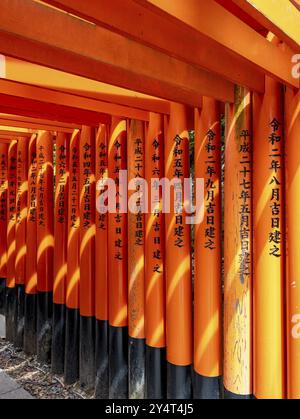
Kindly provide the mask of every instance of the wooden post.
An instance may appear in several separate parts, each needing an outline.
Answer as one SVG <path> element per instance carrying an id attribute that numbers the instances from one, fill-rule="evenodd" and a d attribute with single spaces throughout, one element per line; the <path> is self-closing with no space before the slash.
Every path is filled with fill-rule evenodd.
<path id="1" fill-rule="evenodd" d="M 204 220 L 195 226 L 195 271 L 194 294 L 194 367 L 195 371 L 194 392 L 194 398 L 207 399 L 219 399 L 221 395 L 222 353 L 222 306 L 221 283 L 221 197 L 221 166 L 220 153 L 221 147 L 220 106 L 218 102 L 213 99 L 204 97 L 202 109 L 195 111 L 195 178 L 204 179 L 205 184 L 204 197 Z"/>
<path id="2" fill-rule="evenodd" d="M 87 389 L 93 389 L 95 384 L 95 129 L 87 126 L 83 126 L 80 138 L 80 365 L 80 384 Z"/>
<path id="3" fill-rule="evenodd" d="M 300 218 L 299 220 L 300 206 L 298 196 L 300 185 L 300 158 L 299 149 L 300 127 L 300 93 L 286 87 L 285 98 L 285 142 L 286 164 L 286 205 L 287 211 L 286 215 L 287 247 L 287 278 L 286 282 L 287 292 L 287 365 L 287 395 L 289 399 L 300 399 L 300 359 L 299 355 L 300 351 L 300 295 L 299 291 L 300 283 L 300 248 L 299 244 L 300 230 Z"/>
<path id="4" fill-rule="evenodd" d="M 6 292 L 6 337 L 8 341 L 13 342 L 15 338 L 15 321 L 16 309 L 15 286 L 15 261 L 16 245 L 15 238 L 16 216 L 16 194 L 17 172 L 17 140 L 12 140 L 9 145 L 8 152 L 8 186 L 7 215 L 8 219 L 7 224 L 7 269 Z"/>
<path id="5" fill-rule="evenodd" d="M 54 186 L 53 181 L 53 138 L 50 132 L 40 131 L 37 140 L 37 163 L 38 167 L 37 188 L 37 287 L 38 292 L 37 305 L 37 352 L 38 360 L 42 362 L 50 362 L 51 358 L 52 324 L 53 290 L 53 252 L 54 248 L 53 219 L 54 218 L 53 205 Z"/>
<path id="6" fill-rule="evenodd" d="M 26 242 L 27 251 L 26 264 L 25 289 L 25 313 L 24 336 L 24 351 L 29 354 L 36 354 L 37 348 L 37 151 L 36 149 L 37 137 L 34 133 L 29 142 L 28 149 L 28 204 L 27 219 Z"/>
<path id="7" fill-rule="evenodd" d="M 0 143 L 0 314 L 5 315 L 5 294 L 7 271 L 7 214 L 8 184 L 8 144 Z"/>
<path id="8" fill-rule="evenodd" d="M 76 382 L 79 377 L 79 344 L 80 322 L 80 314 L 79 310 L 80 304 L 79 297 L 80 277 L 79 254 L 80 214 L 79 210 L 80 176 L 79 145 L 80 135 L 80 130 L 75 130 L 70 140 L 69 151 L 69 180 L 68 203 L 68 235 L 66 293 L 66 329 L 64 373 L 65 382 L 70 385 Z"/>
<path id="9" fill-rule="evenodd" d="M 253 162 L 254 174 L 253 178 L 254 216 L 254 335 L 254 394 L 256 398 L 285 398 L 285 336 L 284 313 L 284 259 L 285 253 L 284 244 L 285 240 L 284 231 L 284 207 L 283 126 L 284 122 L 283 109 L 283 87 L 277 82 L 266 76 L 265 95 L 254 94 L 253 105 L 254 149 Z"/>
<path id="10" fill-rule="evenodd" d="M 146 351 L 146 395 L 147 399 L 164 399 L 166 395 L 166 353 L 165 320 L 165 266 L 164 215 L 162 212 L 162 197 L 160 192 L 160 198 L 158 204 L 153 212 L 149 209 L 145 216 L 145 311 Z M 151 113 L 149 123 L 145 144 L 145 178 L 150 189 L 152 179 L 159 181 L 164 176 L 164 133 L 163 116 L 158 114 Z"/>
<path id="11" fill-rule="evenodd" d="M 252 393 L 252 265 L 252 179 L 251 172 L 252 168 L 251 159 L 252 142 L 251 121 L 251 95 L 247 89 L 236 86 L 235 91 L 235 101 L 233 105 L 226 105 L 226 133 L 225 156 L 225 197 L 224 220 L 224 260 L 225 264 L 224 293 L 224 376 L 225 398 L 250 398 Z"/>
<path id="12" fill-rule="evenodd" d="M 120 212 L 120 201 L 122 197 L 127 203 L 127 197 L 119 196 L 125 192 L 120 189 L 120 170 L 126 170 L 127 166 L 127 136 L 126 121 L 113 117 L 112 121 L 108 151 L 108 173 L 110 178 L 114 180 L 116 187 L 117 197 L 116 195 L 117 206 L 116 213 L 110 212 L 108 216 L 108 265 L 109 287 L 109 397 L 113 399 L 128 399 L 128 318 L 127 253 L 127 215 Z M 124 189 L 127 191 L 127 181 Z"/>
<path id="13" fill-rule="evenodd" d="M 26 239 L 27 229 L 27 211 L 28 179 L 28 146 L 29 142 L 28 138 L 20 138 L 17 147 L 17 180 L 16 203 L 16 231 L 15 235 L 16 239 L 16 257 L 15 261 L 16 283 L 16 321 L 15 344 L 17 348 L 23 348 L 24 340 L 25 307 L 25 279 L 26 271 L 27 249 Z"/>
<path id="14" fill-rule="evenodd" d="M 128 181 L 130 186 L 128 196 L 128 201 L 134 208 L 128 210 L 128 314 L 129 336 L 128 348 L 129 352 L 128 356 L 129 364 L 129 399 L 141 399 L 145 398 L 145 342 L 144 283 L 145 275 L 144 266 L 145 262 L 144 245 L 145 240 L 144 217 L 142 206 L 143 197 L 144 161 L 145 154 L 144 145 L 145 140 L 144 125 L 142 121 L 130 120 L 128 123 L 128 138 L 127 153 Z"/>
<path id="15" fill-rule="evenodd" d="M 101 399 L 107 399 L 109 395 L 108 346 L 108 252 L 107 248 L 108 244 L 108 214 L 100 213 L 97 209 L 96 213 L 96 239 L 95 282 L 96 325 L 96 386 L 95 397 Z M 104 182 L 108 175 L 108 150 L 109 128 L 108 126 L 101 124 L 99 128 L 96 140 L 96 210 L 98 207 L 98 200 L 101 200 L 101 196 L 103 192 L 100 188 L 102 182 Z"/>
<path id="16" fill-rule="evenodd" d="M 192 330 L 192 294 L 191 271 L 191 245 L 190 226 L 186 224 L 186 214 L 183 208 L 184 197 L 178 198 L 178 205 L 174 208 L 175 201 L 171 194 L 170 205 L 170 212 L 165 214 L 166 226 L 166 316 L 168 372 L 167 381 L 168 385 L 167 397 L 172 399 L 191 399 Z M 189 136 L 187 128 L 187 109 L 182 105 L 172 103 L 166 144 L 165 163 L 165 175 L 170 181 L 174 178 L 183 185 L 184 178 L 189 178 Z M 180 191 L 175 190 L 176 198 Z"/>
<path id="17" fill-rule="evenodd" d="M 54 237 L 54 274 L 53 297 L 53 328 L 52 351 L 52 358 L 51 362 L 52 372 L 56 374 L 64 374 L 65 344 L 66 298 L 67 255 L 68 225 L 68 190 L 69 174 L 68 169 L 69 149 L 70 135 L 63 133 L 58 133 L 56 140 L 56 165 L 55 180 Z"/>

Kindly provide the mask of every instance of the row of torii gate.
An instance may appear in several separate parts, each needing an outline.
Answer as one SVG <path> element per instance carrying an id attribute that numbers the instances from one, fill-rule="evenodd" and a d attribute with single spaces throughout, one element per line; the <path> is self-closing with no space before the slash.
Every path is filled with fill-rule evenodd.
<path id="1" fill-rule="evenodd" d="M 300 50 L 300 15 L 298 1 L 230 0 L 91 0 L 87 2 L 76 0 L 2 0 L 0 7 L 0 151 L 0 241 L 1 312 L 6 316 L 7 339 L 44 362 L 50 362 L 54 373 L 63 374 L 67 385 L 78 381 L 99 398 L 293 398 L 300 398 L 300 224 L 298 196 L 300 185 L 300 104 L 299 81 L 293 68 L 294 58 Z M 119 171 L 127 169 L 129 178 L 190 178 L 190 138 L 189 131 L 194 131 L 194 177 L 204 179 L 204 220 L 192 228 L 186 222 L 187 214 L 157 212 L 150 214 L 99 213 L 96 208 L 97 182 L 109 176 L 119 185 Z"/>

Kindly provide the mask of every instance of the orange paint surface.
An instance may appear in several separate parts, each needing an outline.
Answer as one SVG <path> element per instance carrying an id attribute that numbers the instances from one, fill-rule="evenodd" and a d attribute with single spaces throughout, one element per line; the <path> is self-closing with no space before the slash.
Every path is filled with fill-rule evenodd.
<path id="1" fill-rule="evenodd" d="M 26 271 L 27 249 L 26 239 L 27 231 L 27 226 L 28 182 L 28 147 L 29 141 L 26 137 L 18 140 L 17 151 L 17 174 L 16 197 L 16 258 L 15 262 L 16 280 L 16 284 L 24 284 L 25 282 Z"/>
<path id="2" fill-rule="evenodd" d="M 186 224 L 186 212 L 183 210 L 182 214 L 175 213 L 174 206 L 174 197 L 173 192 L 174 188 L 171 188 L 171 212 L 165 215 L 166 229 L 166 303 L 167 359 L 170 363 L 180 366 L 186 366 L 192 364 L 192 294 L 191 271 L 190 226 Z M 166 143 L 165 156 L 165 174 L 167 178 L 171 180 L 175 177 L 178 179 L 189 178 L 189 137 L 187 127 L 187 109 L 182 105 L 172 103 Z"/>
<path id="3" fill-rule="evenodd" d="M 95 315 L 95 129 L 87 126 L 83 126 L 80 138 L 80 315 L 88 317 Z"/>
<path id="4" fill-rule="evenodd" d="M 116 327 L 123 327 L 128 325 L 128 289 L 127 278 L 128 274 L 127 269 L 127 215 L 120 212 L 117 207 L 117 213 L 109 213 L 108 218 L 108 265 L 109 287 L 109 325 Z M 127 132 L 126 121 L 118 118 L 113 118 L 111 127 L 108 151 L 108 176 L 118 183 L 119 177 L 119 171 L 127 168 Z M 117 206 L 121 198 L 117 195 Z M 117 194 L 120 193 L 120 189 L 117 185 Z"/>
<path id="5" fill-rule="evenodd" d="M 16 245 L 15 237 L 16 215 L 16 194 L 17 172 L 17 141 L 14 140 L 10 142 L 8 150 L 8 195 L 7 206 L 8 204 L 7 213 L 8 220 L 7 223 L 7 277 L 6 286 L 9 288 L 15 288 L 15 267 Z"/>
<path id="6" fill-rule="evenodd" d="M 37 277 L 38 281 L 37 288 L 39 292 L 49 292 L 53 290 L 53 264 L 54 242 L 54 220 L 53 203 L 54 199 L 53 168 L 53 136 L 48 132 L 44 131 L 40 131 L 37 138 L 37 164 L 38 168 L 37 183 Z"/>
<path id="7" fill-rule="evenodd" d="M 284 290 L 284 256 L 285 252 L 284 219 L 285 215 L 284 208 L 283 125 L 284 123 L 282 85 L 267 77 L 265 95 L 254 94 L 253 104 L 254 134 L 253 176 L 254 240 L 254 345 L 254 393 L 257 398 L 285 398 L 285 359 Z"/>
<path id="8" fill-rule="evenodd" d="M 233 393 L 240 395 L 247 395 L 252 394 L 252 323 L 251 319 L 252 313 L 252 242 L 251 238 L 252 218 L 251 154 L 252 146 L 251 117 L 251 96 L 248 90 L 237 86 L 235 92 L 235 105 L 226 105 L 226 133 L 225 156 L 225 194 L 224 225 L 224 261 L 225 265 L 224 290 L 224 384 L 226 389 Z"/>
<path id="9" fill-rule="evenodd" d="M 36 144 L 37 142 L 36 135 L 33 135 L 29 141 L 28 150 L 28 201 L 27 224 L 26 244 L 27 250 L 26 263 L 26 267 L 25 290 L 26 294 L 36 294 L 37 290 L 37 155 Z"/>
<path id="10" fill-rule="evenodd" d="M 80 276 L 79 257 L 80 216 L 79 211 L 80 171 L 79 150 L 80 130 L 75 130 L 70 140 L 69 151 L 70 155 L 69 162 L 69 182 L 68 205 L 68 233 L 67 266 L 66 289 L 66 307 L 73 309 L 78 309 L 80 304 L 79 299 Z"/>
<path id="11" fill-rule="evenodd" d="M 53 302 L 57 304 L 65 304 L 66 298 L 66 287 L 67 265 L 68 215 L 68 193 L 69 175 L 68 168 L 69 150 L 70 134 L 58 133 L 56 140 L 56 155 L 55 192 L 54 225 L 54 274 L 53 297 Z"/>
<path id="12" fill-rule="evenodd" d="M 0 143 L 0 278 L 6 278 L 7 274 L 7 212 L 8 182 L 8 145 L 4 143 Z"/>
<path id="13" fill-rule="evenodd" d="M 146 231 L 145 243 L 145 320 L 146 342 L 148 346 L 162 348 L 166 346 L 165 327 L 165 277 L 164 272 L 165 266 L 164 259 L 165 255 L 164 236 L 164 217 L 160 201 L 160 205 L 154 213 L 149 212 L 145 216 L 145 233 Z M 163 116 L 158 114 L 151 113 L 145 144 L 145 177 L 149 186 L 152 178 L 161 178 L 164 174 L 164 131 Z"/>
<path id="14" fill-rule="evenodd" d="M 300 93 L 294 93 L 292 89 L 287 89 L 285 96 L 285 127 L 286 179 L 286 207 L 287 211 L 286 215 L 287 247 L 287 279 L 286 283 L 287 299 L 287 344 L 288 349 L 287 358 L 287 366 L 288 398 L 293 399 L 300 399 L 300 393 L 300 306 L 300 248 L 299 244 L 300 230 L 300 203 L 298 198 L 298 194 L 300 189 L 300 158 L 299 149 L 300 127 Z"/>
<path id="15" fill-rule="evenodd" d="M 194 294 L 194 367 L 197 373 L 207 377 L 217 377 L 222 375 L 222 307 L 221 284 L 221 167 L 220 152 L 221 146 L 220 107 L 218 102 L 209 98 L 203 98 L 203 105 L 202 110 L 196 110 L 195 117 L 195 178 L 204 179 L 205 186 L 204 197 L 204 221 L 195 225 L 195 271 Z"/>
<path id="16" fill-rule="evenodd" d="M 108 320 L 108 253 L 107 249 L 108 245 L 108 215 L 100 213 L 96 209 L 96 248 L 95 271 L 95 289 L 96 311 L 96 318 L 99 320 Z M 99 189 L 101 181 L 104 181 L 108 175 L 108 149 L 109 127 L 105 125 L 100 125 L 97 135 L 96 140 L 96 200 L 100 199 L 101 193 Z"/>
<path id="17" fill-rule="evenodd" d="M 140 207 L 143 199 L 140 190 L 142 186 L 139 182 L 141 178 L 144 178 L 145 138 L 144 124 L 141 121 L 131 120 L 128 123 L 128 142 L 127 146 L 128 182 L 132 182 L 130 190 L 128 193 L 128 199 L 136 208 L 136 214 L 128 211 L 128 314 L 129 336 L 134 338 L 145 339 L 145 292 L 144 288 L 145 270 L 145 255 L 144 251 L 145 235 L 145 218 Z"/>

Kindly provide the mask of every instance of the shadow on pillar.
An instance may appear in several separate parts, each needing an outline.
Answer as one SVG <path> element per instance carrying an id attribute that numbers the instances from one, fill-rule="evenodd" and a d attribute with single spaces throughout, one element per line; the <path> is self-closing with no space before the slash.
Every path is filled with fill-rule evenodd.
<path id="1" fill-rule="evenodd" d="M 79 309 L 66 308 L 66 319 L 65 342 L 65 349 L 64 372 L 64 379 L 66 384 L 69 385 L 74 384 L 79 378 L 79 344 L 80 322 L 80 318 Z"/>
<path id="2" fill-rule="evenodd" d="M 24 333 L 24 352 L 30 355 L 33 355 L 37 353 L 37 294 L 25 294 L 25 310 Z"/>
<path id="3" fill-rule="evenodd" d="M 57 304 L 53 303 L 53 325 L 52 342 L 51 361 L 51 365 L 52 373 L 60 375 L 64 374 L 64 369 L 65 347 L 65 325 L 66 309 L 65 305 L 61 304 Z"/>
<path id="4" fill-rule="evenodd" d="M 109 362 L 108 353 L 109 349 L 108 334 L 108 321 L 96 320 L 96 345 L 95 362 L 96 372 L 95 395 L 95 399 L 109 399 Z"/>
<path id="5" fill-rule="evenodd" d="M 52 292 L 38 292 L 37 297 L 37 358 L 39 362 L 46 363 L 50 363 L 51 359 L 51 353 L 52 331 L 52 313 L 53 303 L 52 299 L 53 295 Z"/>

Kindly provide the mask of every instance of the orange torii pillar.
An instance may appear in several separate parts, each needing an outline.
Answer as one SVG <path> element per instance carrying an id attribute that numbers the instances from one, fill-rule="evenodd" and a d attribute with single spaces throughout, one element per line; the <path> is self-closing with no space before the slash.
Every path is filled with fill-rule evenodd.
<path id="1" fill-rule="evenodd" d="M 56 155 L 55 164 L 56 168 L 55 175 L 55 192 L 54 215 L 54 273 L 53 296 L 53 329 L 51 361 L 52 372 L 56 374 L 64 374 L 65 343 L 65 330 L 66 308 L 65 304 L 66 290 L 67 262 L 68 218 L 68 188 L 69 176 L 68 169 L 69 149 L 70 135 L 65 133 L 58 133 L 56 139 Z"/>
<path id="2" fill-rule="evenodd" d="M 283 87 L 277 82 L 266 76 L 265 95 L 253 94 L 253 109 L 254 145 L 253 161 L 254 235 L 254 263 L 253 267 L 254 277 L 254 322 L 254 394 L 256 398 L 285 398 L 285 337 L 284 313 L 285 309 L 284 270 L 285 251 L 284 246 L 285 237 L 284 224 L 284 207 L 283 126 L 284 122 L 283 109 Z"/>
<path id="3" fill-rule="evenodd" d="M 145 259 L 144 250 L 145 234 L 144 223 L 143 202 L 145 197 L 143 193 L 144 187 L 144 162 L 145 152 L 144 148 L 145 138 L 144 125 L 142 121 L 132 120 L 128 120 L 128 127 L 127 159 L 128 177 L 128 202 L 129 206 L 128 211 L 128 328 L 129 332 L 128 351 L 129 373 L 129 399 L 145 399 L 145 341 L 144 282 L 145 276 L 144 265 Z"/>
<path id="4" fill-rule="evenodd" d="M 37 163 L 38 167 L 37 186 L 37 289 L 38 293 L 37 298 L 37 356 L 39 361 L 44 362 L 50 362 L 51 358 L 52 325 L 53 291 L 53 256 L 54 246 L 53 197 L 54 193 L 53 166 L 53 137 L 51 133 L 44 131 L 39 131 L 37 141 Z"/>
<path id="5" fill-rule="evenodd" d="M 252 179 L 251 172 L 252 168 L 251 159 L 252 140 L 251 123 L 251 93 L 246 89 L 236 86 L 235 91 L 235 102 L 231 105 L 226 105 L 226 112 L 225 171 L 224 238 L 224 267 L 225 271 L 224 286 L 224 376 L 225 398 L 250 398 L 252 393 L 252 264 Z"/>
<path id="6" fill-rule="evenodd" d="M 16 328 L 15 343 L 16 347 L 23 348 L 24 341 L 25 305 L 25 280 L 26 270 L 27 248 L 26 244 L 27 224 L 27 213 L 28 175 L 28 149 L 29 139 L 25 137 L 19 139 L 17 147 L 17 180 L 16 203 L 16 230 L 15 234 L 16 240 L 16 257 L 15 261 L 16 283 Z"/>
<path id="7" fill-rule="evenodd" d="M 101 208 L 101 197 L 104 183 L 108 175 L 108 149 L 109 127 L 101 123 L 99 127 L 96 139 L 96 232 L 95 265 L 95 307 L 96 323 L 96 353 L 95 357 L 96 367 L 96 381 L 95 398 L 106 399 L 109 397 L 109 383 L 108 360 L 108 271 L 107 260 L 108 220 L 108 214 L 97 210 Z"/>
<path id="8" fill-rule="evenodd" d="M 190 227 L 187 223 L 186 211 L 183 207 L 184 201 L 187 197 L 183 197 L 183 188 L 184 178 L 189 178 L 189 137 L 187 123 L 187 108 L 180 104 L 172 103 L 166 143 L 165 164 L 165 175 L 167 179 L 176 181 L 176 186 L 172 188 L 174 192 L 170 197 L 170 210 L 165 214 L 166 228 L 166 319 L 167 341 L 167 398 L 172 399 L 191 399 L 191 388 L 192 341 L 192 292 L 191 269 L 191 240 Z M 178 186 L 182 186 L 181 191 Z"/>
<path id="9" fill-rule="evenodd" d="M 87 126 L 83 126 L 80 138 L 80 382 L 82 386 L 88 389 L 94 388 L 95 382 L 95 205 L 95 129 Z"/>
<path id="10" fill-rule="evenodd" d="M 0 314 L 5 315 L 5 294 L 7 271 L 7 206 L 7 202 L 8 196 L 7 192 L 8 186 L 8 144 L 0 142 Z"/>
<path id="11" fill-rule="evenodd" d="M 286 206 L 287 212 L 286 216 L 287 246 L 287 282 L 286 280 L 287 292 L 287 395 L 289 399 L 300 399 L 300 290 L 300 248 L 299 244 L 300 230 L 300 203 L 298 197 L 300 186 L 300 156 L 299 149 L 300 127 L 300 91 L 296 92 L 289 88 L 286 88 L 285 97 L 285 142 L 286 164 Z"/>
<path id="12" fill-rule="evenodd" d="M 153 202 L 153 210 L 149 208 L 145 216 L 145 321 L 146 343 L 146 399 L 164 399 L 166 396 L 166 358 L 165 315 L 165 274 L 164 270 L 165 266 L 164 259 L 165 252 L 164 231 L 164 215 L 162 212 L 162 197 L 160 193 L 158 202 Z M 145 178 L 148 184 L 148 191 L 151 185 L 151 179 L 153 179 L 153 188 L 157 188 L 158 183 L 164 175 L 164 131 L 163 116 L 155 113 L 150 113 L 149 126 L 147 132 L 145 143 Z"/>
<path id="13" fill-rule="evenodd" d="M 15 269 L 16 243 L 15 238 L 16 216 L 16 194 L 17 172 L 17 140 L 12 140 L 9 145 L 8 152 L 8 179 L 7 222 L 7 269 L 6 292 L 6 339 L 11 342 L 13 342 L 15 338 L 15 326 L 16 304 L 15 281 Z"/>
<path id="14" fill-rule="evenodd" d="M 35 133 L 29 141 L 28 150 L 28 209 L 27 213 L 26 246 L 27 250 L 26 255 L 25 293 L 25 312 L 24 335 L 24 351 L 29 354 L 35 354 L 37 346 L 36 344 L 37 338 L 37 164 L 36 141 L 37 137 Z"/>
<path id="15" fill-rule="evenodd" d="M 127 133 L 126 120 L 124 120 L 113 117 L 112 121 L 108 151 L 108 171 L 109 177 L 115 182 L 116 188 L 116 213 L 109 211 L 108 220 L 108 259 L 109 295 L 109 397 L 112 399 L 128 399 L 128 306 L 127 308 L 128 295 L 127 276 L 128 278 L 127 265 L 127 179 L 121 178 L 120 170 L 126 170 L 127 166 Z M 125 202 L 125 208 L 122 208 L 121 201 Z"/>
<path id="16" fill-rule="evenodd" d="M 220 105 L 215 99 L 203 97 L 203 108 L 195 111 L 195 179 L 204 179 L 204 220 L 195 226 L 195 271 L 194 294 L 194 398 L 205 399 L 219 399 L 221 395 L 222 353 L 222 305 L 221 282 L 221 167 L 220 152 L 221 148 Z"/>
<path id="17" fill-rule="evenodd" d="M 64 377 L 66 384 L 70 385 L 76 382 L 79 377 L 79 343 L 80 321 L 80 315 L 79 311 L 80 305 L 79 296 L 80 274 L 79 259 L 80 217 L 79 213 L 80 171 L 79 148 L 80 130 L 75 130 L 72 135 L 69 147 L 69 175 L 68 208 L 68 227 L 67 260 L 66 295 L 66 328 Z"/>

